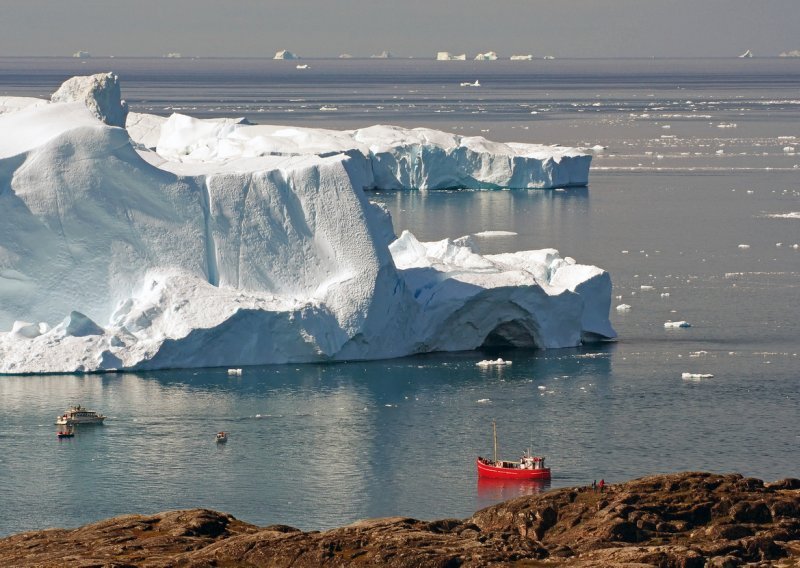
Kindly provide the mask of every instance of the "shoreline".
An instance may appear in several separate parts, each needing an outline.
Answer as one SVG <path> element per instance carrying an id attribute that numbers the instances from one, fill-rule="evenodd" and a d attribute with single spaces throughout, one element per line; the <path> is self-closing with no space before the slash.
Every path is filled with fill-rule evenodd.
<path id="1" fill-rule="evenodd" d="M 686 472 L 645 477 L 618 484 L 607 484 L 603 492 L 587 487 L 564 488 L 511 500 L 482 509 L 469 518 L 425 521 L 402 517 L 363 520 L 334 530 L 304 532 L 286 525 L 254 526 L 226 514 L 204 509 L 173 511 L 150 515 L 126 515 L 71 529 L 49 529 L 27 532 L 0 539 L 0 565 L 30 567 L 62 566 L 79 561 L 81 565 L 170 566 L 345 566 L 349 565 L 420 566 L 485 566 L 496 564 L 566 566 L 619 566 L 634 563 L 669 567 L 736 566 L 756 561 L 771 566 L 791 566 L 800 561 L 800 479 L 786 479 L 770 483 L 736 474 Z"/>

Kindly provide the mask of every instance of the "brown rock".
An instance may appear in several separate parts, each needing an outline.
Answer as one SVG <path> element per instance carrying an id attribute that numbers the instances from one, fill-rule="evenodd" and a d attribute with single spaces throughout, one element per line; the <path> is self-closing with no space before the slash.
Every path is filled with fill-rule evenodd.
<path id="1" fill-rule="evenodd" d="M 72 530 L 53 529 L 0 538 L 0 565 L 24 568 L 75 567 L 183 567 L 200 568 L 246 566 L 250 568 L 291 566 L 295 568 L 355 566 L 422 567 L 536 566 L 545 559 L 548 566 L 574 567 L 651 565 L 671 568 L 730 567 L 747 562 L 797 564 L 800 560 L 800 492 L 792 482 L 765 485 L 756 479 L 689 471 L 679 474 L 652 476 L 612 486 L 603 494 L 566 488 L 519 498 L 484 509 L 465 520 L 449 519 L 428 522 L 402 517 L 368 520 L 324 532 L 304 532 L 281 524 L 260 528 L 210 510 L 174 511 L 150 516 L 132 515 L 111 519 Z"/>

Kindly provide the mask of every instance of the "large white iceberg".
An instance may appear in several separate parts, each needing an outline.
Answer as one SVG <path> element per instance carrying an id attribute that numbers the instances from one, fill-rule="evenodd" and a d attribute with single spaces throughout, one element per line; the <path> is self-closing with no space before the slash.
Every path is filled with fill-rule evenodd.
<path id="1" fill-rule="evenodd" d="M 611 284 L 608 274 L 596 267 L 579 265 L 551 250 L 482 256 L 470 238 L 421 244 L 408 232 L 396 240 L 388 212 L 368 201 L 363 187 L 421 187 L 432 181 L 455 183 L 465 165 L 445 156 L 456 138 L 442 133 L 385 128 L 340 132 L 244 125 L 238 121 L 128 116 L 146 136 L 134 142 L 126 129 L 103 122 L 128 110 L 113 94 L 117 79 L 108 76 L 99 92 L 95 80 L 78 81 L 86 90 L 71 89 L 66 103 L 5 102 L 0 119 L 0 330 L 0 373 L 79 372 L 384 358 L 440 350 L 466 350 L 493 343 L 532 347 L 573 347 L 585 340 L 615 336 L 608 320 Z M 481 171 L 468 176 L 499 180 L 496 148 L 488 142 L 466 147 L 463 143 L 451 147 L 475 153 Z M 417 165 L 400 164 L 415 148 Z M 148 136 L 160 152 L 145 149 Z"/>

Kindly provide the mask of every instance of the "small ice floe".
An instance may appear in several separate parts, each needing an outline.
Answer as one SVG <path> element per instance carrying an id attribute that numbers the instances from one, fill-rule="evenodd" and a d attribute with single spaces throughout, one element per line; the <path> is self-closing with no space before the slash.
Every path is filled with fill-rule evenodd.
<path id="1" fill-rule="evenodd" d="M 233 376 L 241 376 L 242 374 L 242 369 L 240 368 L 231 368 L 227 369 L 227 374 Z"/>
<path id="2" fill-rule="evenodd" d="M 666 298 L 670 297 L 670 293 L 668 292 L 663 292 L 665 293 L 661 293 L 660 296 L 662 298 Z"/>
<path id="3" fill-rule="evenodd" d="M 616 307 L 617 312 L 627 312 L 631 310 L 631 306 L 627 304 L 621 304 Z"/>
<path id="4" fill-rule="evenodd" d="M 746 244 L 739 244 L 738 247 L 740 249 L 745 250 L 750 248 L 750 245 Z"/>
<path id="5" fill-rule="evenodd" d="M 499 366 L 503 366 L 512 365 L 513 362 L 509 360 L 507 361 L 501 358 L 494 360 L 483 360 L 475 364 L 480 367 Z"/>
<path id="6" fill-rule="evenodd" d="M 607 149 L 607 147 L 600 145 L 596 145 L 590 148 L 590 149 L 595 152 L 601 152 Z"/>
<path id="7" fill-rule="evenodd" d="M 712 374 L 692 373 L 686 372 L 682 372 L 682 380 L 699 380 L 703 379 L 712 378 L 715 376 Z"/>
<path id="8" fill-rule="evenodd" d="M 775 219 L 796 219 L 800 220 L 800 212 L 790 212 L 786 213 L 782 213 L 766 214 L 765 217 Z"/>
<path id="9" fill-rule="evenodd" d="M 515 236 L 519 233 L 511 231 L 507 231 L 499 230 L 493 231 L 490 230 L 486 231 L 482 231 L 474 234 L 475 237 L 491 238 L 492 237 Z"/>
<path id="10" fill-rule="evenodd" d="M 721 123 L 716 126 L 719 128 L 737 128 L 738 125 L 735 123 Z"/>
<path id="11" fill-rule="evenodd" d="M 487 398 L 477 399 L 476 403 L 483 404 L 490 403 L 492 402 L 491 399 Z"/>
<path id="12" fill-rule="evenodd" d="M 668 321 L 664 323 L 664 327 L 669 329 L 674 328 L 687 328 L 692 327 L 690 323 L 686 321 Z"/>
<path id="13" fill-rule="evenodd" d="M 543 391 L 546 390 L 546 386 L 542 385 L 541 385 L 537 387 L 538 389 Z"/>
<path id="14" fill-rule="evenodd" d="M 298 64 L 297 66 L 296 64 L 296 69 L 300 69 L 301 70 L 310 68 L 308 64 Z"/>
<path id="15" fill-rule="evenodd" d="M 479 80 L 477 80 L 473 83 L 467 82 L 461 82 L 460 85 L 462 87 L 479 87 L 481 86 Z"/>
<path id="16" fill-rule="evenodd" d="M 338 111 L 338 107 L 325 105 L 321 107 L 320 106 L 319 110 L 325 112 L 331 112 Z"/>
<path id="17" fill-rule="evenodd" d="M 783 148 L 783 152 L 788 153 L 793 153 L 795 152 L 795 148 L 791 146 L 788 146 Z"/>
<path id="18" fill-rule="evenodd" d="M 708 352 L 704 350 L 694 352 L 690 353 L 690 357 L 696 358 L 707 355 L 709 353 Z"/>

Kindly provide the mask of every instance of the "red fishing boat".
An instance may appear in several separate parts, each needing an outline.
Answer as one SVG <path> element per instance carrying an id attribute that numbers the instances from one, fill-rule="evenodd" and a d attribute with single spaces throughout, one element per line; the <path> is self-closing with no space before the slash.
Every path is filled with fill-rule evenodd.
<path id="1" fill-rule="evenodd" d="M 497 460 L 497 444 L 496 425 L 493 421 L 494 447 L 494 459 L 477 457 L 476 464 L 479 477 L 516 480 L 550 480 L 551 472 L 549 468 L 545 467 L 545 458 L 540 456 L 533 456 L 530 451 L 526 451 L 518 461 Z"/>

